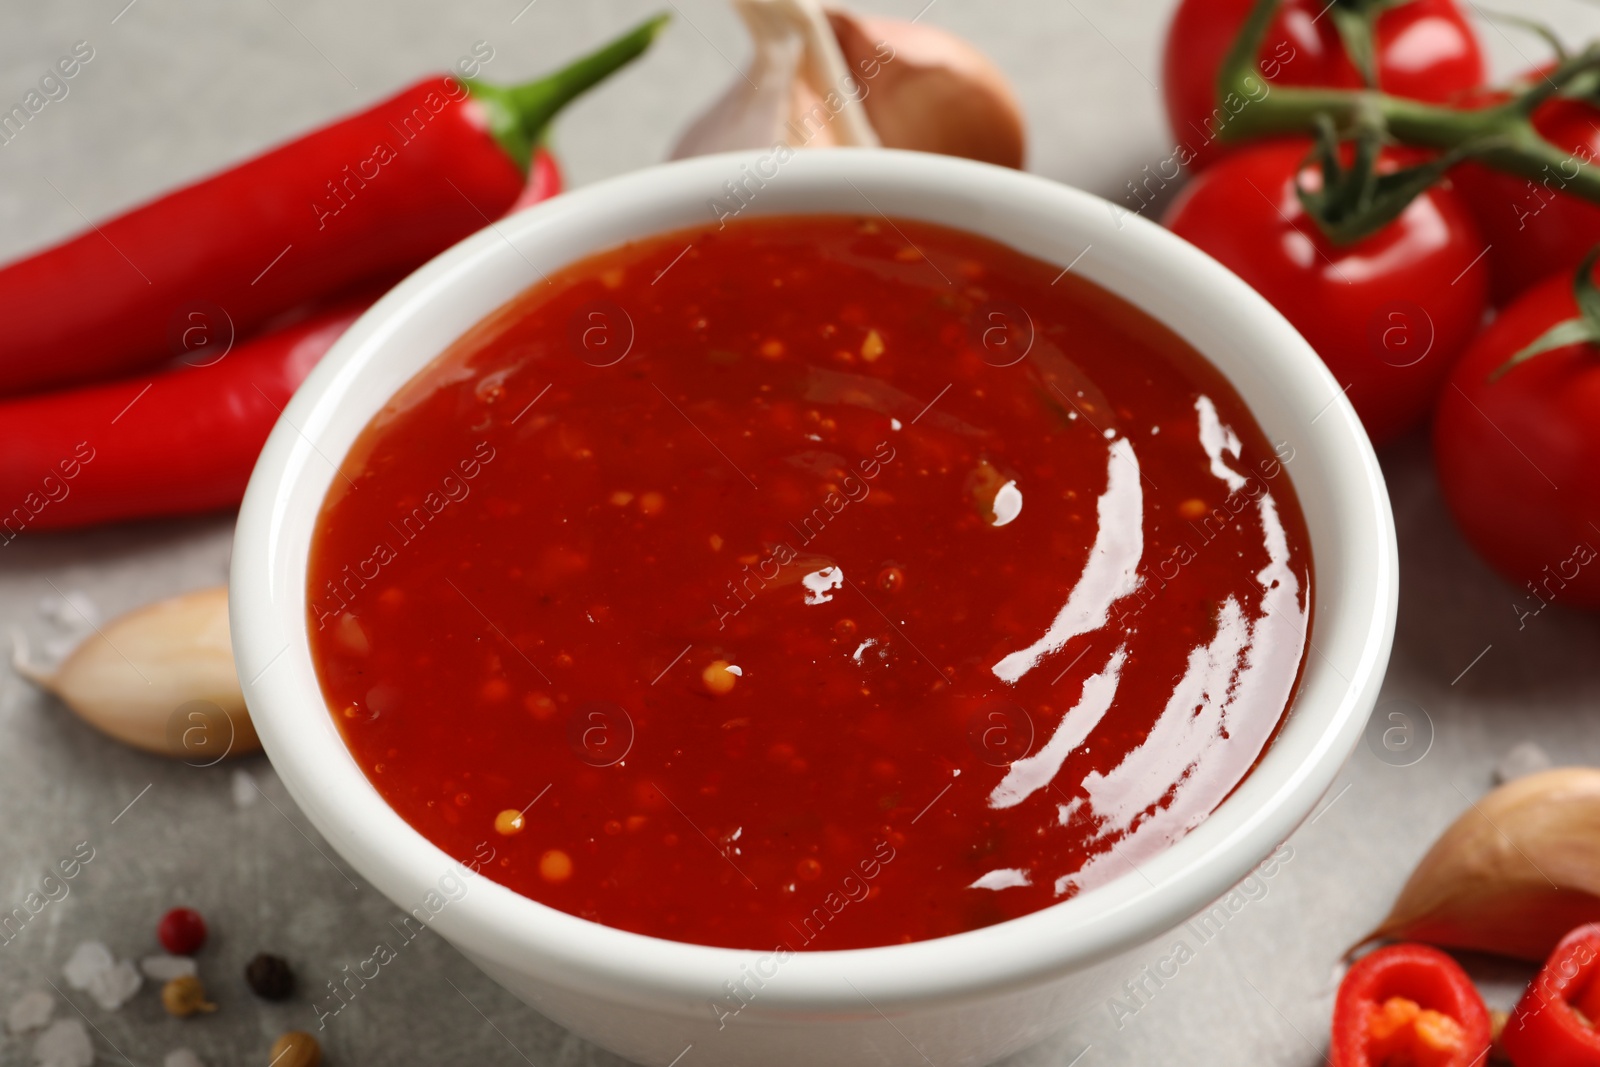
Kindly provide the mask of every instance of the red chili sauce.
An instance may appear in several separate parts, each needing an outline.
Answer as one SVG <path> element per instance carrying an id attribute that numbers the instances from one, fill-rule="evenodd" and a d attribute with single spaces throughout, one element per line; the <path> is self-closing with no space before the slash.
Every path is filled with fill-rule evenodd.
<path id="1" fill-rule="evenodd" d="M 1308 645 L 1311 555 L 1287 465 L 1219 372 L 1162 325 L 1076 274 L 967 233 L 910 220 L 826 216 L 746 220 L 630 244 L 553 273 L 480 324 L 402 391 L 366 429 L 334 481 L 315 533 L 310 570 L 312 650 L 326 697 L 353 755 L 395 811 L 449 855 L 538 902 L 614 927 L 680 941 L 754 949 L 846 949 L 941 937 L 1028 914 L 1126 873 L 1206 819 L 1252 769 L 1286 714 Z"/>

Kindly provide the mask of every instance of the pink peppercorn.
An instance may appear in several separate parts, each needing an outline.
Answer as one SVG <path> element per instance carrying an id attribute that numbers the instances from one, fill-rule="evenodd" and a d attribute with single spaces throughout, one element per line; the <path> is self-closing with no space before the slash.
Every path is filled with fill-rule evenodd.
<path id="1" fill-rule="evenodd" d="M 158 926 L 158 937 L 162 945 L 170 954 L 180 956 L 192 956 L 200 950 L 207 938 L 207 927 L 201 915 L 191 908 L 179 907 L 169 910 L 162 918 Z"/>

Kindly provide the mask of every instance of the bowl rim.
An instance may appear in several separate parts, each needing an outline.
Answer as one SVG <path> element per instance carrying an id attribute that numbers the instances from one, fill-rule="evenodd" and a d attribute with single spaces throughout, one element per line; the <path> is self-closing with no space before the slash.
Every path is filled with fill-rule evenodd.
<path id="1" fill-rule="evenodd" d="M 241 507 L 231 568 L 230 613 L 238 672 L 260 739 L 290 794 L 339 855 L 404 909 L 452 870 L 471 888 L 432 915 L 429 925 L 468 954 L 499 967 L 613 1001 L 684 1008 L 727 996 L 724 984 L 760 964 L 781 969 L 782 981 L 767 980 L 749 1013 L 765 1018 L 938 1003 L 1022 988 L 1120 954 L 1172 930 L 1241 881 L 1310 814 L 1357 743 L 1378 693 L 1394 633 L 1398 566 L 1392 512 L 1376 456 L 1343 392 L 1310 347 L 1276 310 L 1226 268 L 1154 223 L 1087 193 L 1032 175 L 950 157 L 886 150 L 827 149 L 796 152 L 782 163 L 782 194 L 754 204 L 756 214 L 806 212 L 793 203 L 824 199 L 848 183 L 877 210 L 883 198 L 922 197 L 931 205 L 924 217 L 980 233 L 1004 219 L 1115 243 L 1108 256 L 1134 270 L 1156 273 L 1187 298 L 1219 310 L 1241 342 L 1262 355 L 1264 372 L 1315 416 L 1306 439 L 1337 477 L 1340 523 L 1370 564 L 1356 610 L 1316 618 L 1319 639 L 1336 629 L 1358 652 L 1339 674 L 1345 683 L 1340 699 L 1298 700 L 1290 712 L 1301 753 L 1294 763 L 1273 760 L 1279 741 L 1211 817 L 1174 844 L 1103 885 L 1030 914 L 975 931 L 903 945 L 779 955 L 671 941 L 607 927 L 542 905 L 484 877 L 471 877 L 383 802 L 343 745 L 310 667 L 304 580 L 305 539 L 285 528 L 320 506 L 336 461 L 318 447 L 343 406 L 365 406 L 358 429 L 385 399 L 362 395 L 362 382 L 407 325 L 507 263 L 507 246 L 524 260 L 542 236 L 625 214 L 629 219 L 703 203 L 729 180 L 771 161 L 774 152 L 730 153 L 658 165 L 584 187 L 490 225 L 434 259 L 391 290 L 347 331 L 288 404 L 259 459 Z M 637 237 L 679 228 L 640 224 Z M 1308 649 L 1306 673 L 1321 669 Z"/>

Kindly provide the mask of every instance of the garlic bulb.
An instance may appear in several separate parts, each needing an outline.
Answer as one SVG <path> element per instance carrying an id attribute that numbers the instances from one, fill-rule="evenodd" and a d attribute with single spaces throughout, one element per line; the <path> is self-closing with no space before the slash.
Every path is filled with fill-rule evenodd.
<path id="1" fill-rule="evenodd" d="M 26 650 L 19 640 L 14 665 L 20 674 L 59 697 L 83 719 L 110 736 L 148 752 L 182 758 L 196 765 L 208 765 L 225 757 L 254 751 L 261 747 L 247 713 L 233 661 L 228 620 L 226 587 L 217 587 L 158 602 L 114 620 L 83 641 L 54 671 L 42 671 L 26 663 Z"/>
<path id="2" fill-rule="evenodd" d="M 1015 168 L 1023 167 L 1026 136 L 1021 106 L 1007 78 L 989 58 L 952 33 L 930 25 L 829 10 L 829 19 L 846 60 L 856 69 L 869 70 L 875 58 L 882 67 L 863 103 L 882 145 L 963 157 Z"/>
<path id="3" fill-rule="evenodd" d="M 707 112 L 691 126 L 672 153 L 672 159 L 749 148 L 765 148 L 781 143 L 791 146 L 840 144 L 872 146 L 879 143 L 860 100 L 859 91 L 817 0 L 733 0 L 751 35 L 754 47 L 751 66 Z"/>
<path id="4" fill-rule="evenodd" d="M 815 0 L 732 0 L 753 38 L 754 52 L 749 69 L 734 81 L 728 92 L 691 126 L 672 152 L 673 159 L 730 150 L 774 147 L 883 146 L 937 152 L 1020 168 L 1024 153 L 1023 119 L 1013 90 L 995 65 L 965 41 L 936 27 L 822 9 Z"/>
<path id="5" fill-rule="evenodd" d="M 1385 921 L 1361 943 L 1379 939 L 1415 940 L 1453 948 L 1477 950 L 1543 962 L 1563 936 L 1579 925 L 1600 920 L 1600 769 L 1568 768 L 1541 772 L 1511 781 L 1472 806 L 1441 836 L 1414 871 Z"/>

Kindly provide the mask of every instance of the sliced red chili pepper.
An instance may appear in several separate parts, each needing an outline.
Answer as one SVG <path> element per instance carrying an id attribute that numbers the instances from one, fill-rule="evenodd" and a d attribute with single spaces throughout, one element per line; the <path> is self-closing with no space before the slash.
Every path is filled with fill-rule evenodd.
<path id="1" fill-rule="evenodd" d="M 279 314 L 380 275 L 403 274 L 504 213 L 517 199 L 545 127 L 561 107 L 646 50 L 662 23 L 657 18 L 546 79 L 509 89 L 437 74 L 362 112 L 95 226 L 65 242 L 0 270 L 0 304 L 9 310 L 0 334 L 0 395 L 103 378 L 157 364 L 174 354 L 170 336 L 194 306 L 220 307 L 243 336 Z"/>
<path id="2" fill-rule="evenodd" d="M 1592 924 L 1576 929 L 1560 942 L 1541 971 L 1520 1000 L 1502 1032 L 1501 1044 L 1517 1067 L 1600 1067 L 1600 980 L 1600 924 Z"/>
<path id="3" fill-rule="evenodd" d="M 1488 1011 L 1469 977 L 1452 958 L 1429 946 L 1404 944 L 1381 948 L 1353 964 L 1340 986 L 1334 1009 L 1331 1060 L 1333 1067 L 1470 1067 L 1484 1063 L 1492 1036 Z"/>

